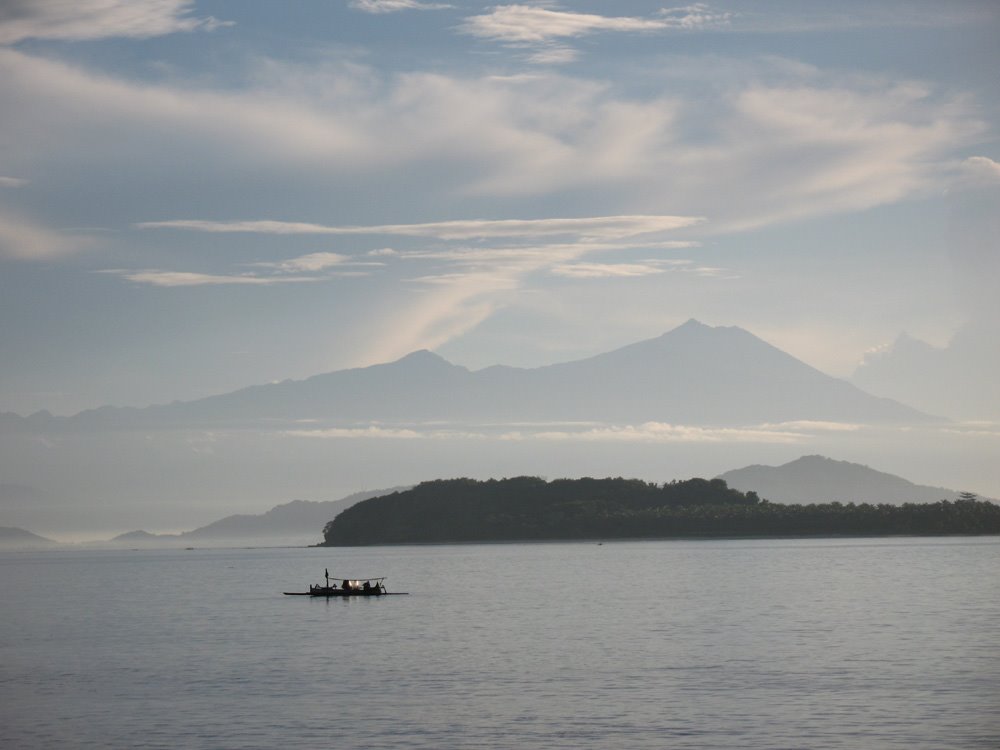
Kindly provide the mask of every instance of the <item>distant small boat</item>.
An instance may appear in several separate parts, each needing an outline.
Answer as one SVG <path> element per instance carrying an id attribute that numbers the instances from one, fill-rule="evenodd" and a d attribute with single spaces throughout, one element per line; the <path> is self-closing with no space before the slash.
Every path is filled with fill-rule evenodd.
<path id="1" fill-rule="evenodd" d="M 325 570 L 326 585 L 313 584 L 309 586 L 309 590 L 304 592 L 283 592 L 284 595 L 322 597 L 358 597 L 396 595 L 405 595 L 409 592 L 387 592 L 384 583 L 385 577 L 378 577 L 363 579 L 342 579 L 339 588 L 336 583 L 331 584 L 329 572 Z"/>

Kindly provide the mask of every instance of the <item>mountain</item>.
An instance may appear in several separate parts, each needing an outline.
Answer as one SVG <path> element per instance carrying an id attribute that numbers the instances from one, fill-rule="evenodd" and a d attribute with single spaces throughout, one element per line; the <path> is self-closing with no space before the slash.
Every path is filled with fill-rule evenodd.
<path id="1" fill-rule="evenodd" d="M 742 491 L 756 491 L 760 497 L 779 503 L 823 503 L 836 501 L 898 504 L 907 502 L 920 503 L 936 502 L 943 499 L 954 500 L 959 496 L 956 491 L 938 487 L 918 485 L 900 477 L 872 469 L 865 465 L 835 460 L 817 455 L 801 457 L 780 467 L 753 465 L 719 475 L 729 486 Z"/>
<path id="2" fill-rule="evenodd" d="M 408 489 L 406 486 L 386 489 L 358 492 L 336 501 L 313 501 L 295 500 L 277 506 L 262 514 L 240 514 L 228 516 L 202 527 L 177 534 L 154 534 L 144 531 L 128 532 L 117 536 L 110 541 L 117 543 L 157 544 L 165 542 L 184 542 L 241 541 L 274 542 L 279 541 L 305 543 L 318 540 L 322 535 L 324 526 L 341 512 L 359 502 L 374 497 Z"/>
<path id="3" fill-rule="evenodd" d="M 53 540 L 42 537 L 24 529 L 12 527 L 0 527 L 0 548 L 8 549 L 13 548 L 29 548 L 44 547 L 56 544 Z"/>
<path id="4" fill-rule="evenodd" d="M 257 539 L 300 536 L 321 537 L 324 526 L 342 511 L 365 499 L 407 489 L 405 486 L 395 488 L 358 492 L 336 501 L 313 501 L 295 500 L 275 507 L 263 514 L 255 515 L 232 515 L 202 527 L 178 535 L 181 539 L 192 540 L 245 538 Z"/>
<path id="5" fill-rule="evenodd" d="M 207 398 L 140 409 L 105 407 L 65 418 L 37 414 L 21 419 L 20 426 L 47 424 L 57 428 L 198 427 L 272 424 L 287 427 L 304 421 L 343 424 L 397 423 L 439 421 L 486 423 L 557 421 L 601 421 L 614 423 L 667 422 L 676 424 L 729 425 L 802 420 L 877 423 L 927 422 L 934 418 L 890 399 L 874 397 L 845 381 L 824 374 L 737 327 L 711 327 L 692 320 L 662 336 L 585 359 L 531 369 L 496 366 L 476 371 L 455 365 L 428 351 L 419 351 L 390 363 L 333 372 L 301 380 L 254 386 Z M 2 422 L 9 426 L 16 423 L 8 414 Z"/>

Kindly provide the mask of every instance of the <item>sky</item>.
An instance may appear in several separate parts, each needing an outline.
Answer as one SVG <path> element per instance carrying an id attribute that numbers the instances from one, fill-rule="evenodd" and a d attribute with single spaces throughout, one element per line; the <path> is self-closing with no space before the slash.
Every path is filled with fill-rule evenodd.
<path id="1" fill-rule="evenodd" d="M 533 366 L 585 356 L 662 333 L 692 317 L 713 325 L 740 325 L 827 373 L 848 377 L 863 358 L 906 334 L 941 348 L 978 314 L 965 287 L 982 280 L 985 258 L 964 257 L 952 246 L 955 215 L 977 200 L 995 214 L 1000 165 L 997 126 L 1000 11 L 993 2 L 735 2 L 676 6 L 637 1 L 499 4 L 364 0 L 278 3 L 85 0 L 74 3 L 14 0 L 0 10 L 0 411 L 70 413 L 104 404 L 142 406 L 394 359 L 424 347 L 472 369 L 498 363 Z"/>
<path id="2" fill-rule="evenodd" d="M 497 4 L 403 0 L 302 0 L 293 3 L 162 0 L 6 0 L 0 17 L 0 411 L 72 413 L 106 404 L 145 406 L 386 361 L 426 348 L 472 370 L 495 364 L 538 366 L 587 356 L 662 334 L 693 317 L 709 325 L 738 325 L 825 372 L 950 417 L 1000 419 L 1000 398 L 987 373 L 1000 364 L 997 223 L 1000 212 L 1000 6 L 991 0 L 938 2 L 733 0 L 685 5 L 633 0 Z M 958 388 L 941 374 L 959 370 L 973 379 Z"/>

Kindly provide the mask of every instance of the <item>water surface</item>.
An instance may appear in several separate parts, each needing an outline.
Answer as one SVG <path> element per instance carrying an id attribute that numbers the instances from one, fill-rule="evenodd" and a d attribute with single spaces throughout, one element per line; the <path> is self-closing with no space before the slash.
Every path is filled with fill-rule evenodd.
<path id="1" fill-rule="evenodd" d="M 351 549 L 287 549 L 8 553 L 0 556 L 0 746 L 12 748 L 611 748 L 996 748 L 1000 742 L 1000 539 L 923 539 L 688 541 L 391 547 Z M 337 577 L 387 576 L 390 590 L 411 592 L 409 596 L 332 601 L 280 595 L 321 580 L 324 567 Z"/>

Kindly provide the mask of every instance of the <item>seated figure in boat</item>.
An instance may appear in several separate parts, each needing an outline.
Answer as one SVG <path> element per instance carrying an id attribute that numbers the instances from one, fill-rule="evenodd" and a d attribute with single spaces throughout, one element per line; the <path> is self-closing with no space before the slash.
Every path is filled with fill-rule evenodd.
<path id="1" fill-rule="evenodd" d="M 342 586 L 341 586 L 344 591 L 349 591 L 353 590 L 353 588 L 350 581 L 346 580 L 342 580 Z"/>

